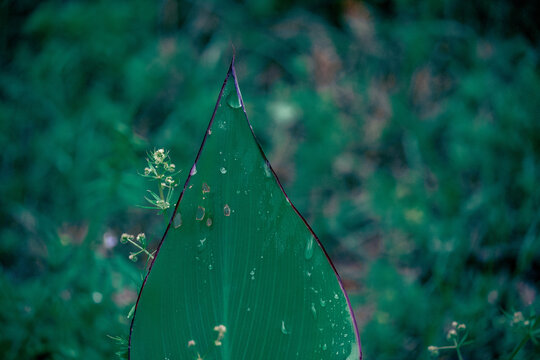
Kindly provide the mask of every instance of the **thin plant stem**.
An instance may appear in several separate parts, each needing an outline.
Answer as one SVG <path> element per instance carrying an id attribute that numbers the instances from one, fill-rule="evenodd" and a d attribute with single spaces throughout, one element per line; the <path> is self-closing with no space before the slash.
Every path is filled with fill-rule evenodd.
<path id="1" fill-rule="evenodd" d="M 463 360 L 463 358 L 461 354 L 460 347 L 457 342 L 455 338 L 453 341 L 455 346 L 458 357 L 459 360 Z"/>
<path id="2" fill-rule="evenodd" d="M 130 242 L 130 243 L 139 249 L 152 259 L 154 259 L 154 256 L 144 248 L 139 245 L 139 244 L 132 240 L 128 239 L 126 240 Z"/>
<path id="3" fill-rule="evenodd" d="M 159 190 L 159 194 L 162 201 L 165 201 L 164 195 L 163 188 L 161 184 L 161 181 L 158 185 Z"/>
<path id="4" fill-rule="evenodd" d="M 519 352 L 524 345 L 528 342 L 529 338 L 529 334 L 527 334 L 522 340 L 514 349 L 510 356 L 509 356 L 508 360 L 512 360 Z"/>

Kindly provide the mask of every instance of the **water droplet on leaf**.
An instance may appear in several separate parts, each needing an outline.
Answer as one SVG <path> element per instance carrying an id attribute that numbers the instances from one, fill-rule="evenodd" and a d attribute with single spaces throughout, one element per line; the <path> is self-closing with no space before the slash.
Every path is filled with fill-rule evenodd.
<path id="1" fill-rule="evenodd" d="M 264 169 L 265 175 L 265 176 L 269 178 L 272 176 L 272 172 L 268 161 L 266 159 L 263 166 Z"/>
<path id="2" fill-rule="evenodd" d="M 232 108 L 236 109 L 241 107 L 241 103 L 237 93 L 236 91 L 231 91 L 227 97 L 227 104 Z"/>
<path id="3" fill-rule="evenodd" d="M 182 224 L 182 218 L 180 213 L 178 211 L 175 216 L 173 222 L 173 224 L 175 228 L 179 228 Z"/>
<path id="4" fill-rule="evenodd" d="M 196 214 L 196 220 L 199 221 L 203 220 L 205 213 L 205 208 L 200 206 L 199 205 Z"/>
<path id="5" fill-rule="evenodd" d="M 286 335 L 290 334 L 290 331 L 286 328 L 284 320 L 282 320 L 281 327 L 281 332 Z"/>
<path id="6" fill-rule="evenodd" d="M 210 187 L 205 183 L 203 183 L 202 186 L 202 192 L 203 194 L 211 192 L 210 191 Z"/>
<path id="7" fill-rule="evenodd" d="M 307 242 L 304 255 L 305 255 L 305 259 L 308 260 L 312 258 L 313 254 L 313 246 L 314 240 L 313 236 L 310 236 L 307 241 Z"/>

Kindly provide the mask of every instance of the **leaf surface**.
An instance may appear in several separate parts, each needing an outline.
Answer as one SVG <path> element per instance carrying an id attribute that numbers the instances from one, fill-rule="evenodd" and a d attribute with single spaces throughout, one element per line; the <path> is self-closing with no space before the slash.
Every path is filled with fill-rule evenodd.
<path id="1" fill-rule="evenodd" d="M 353 313 L 338 276 L 318 239 L 288 199 L 257 141 L 247 118 L 235 72 L 233 59 L 200 149 L 153 262 L 141 288 L 130 330 L 129 356 L 133 360 L 164 359 L 247 360 L 264 359 L 361 359 L 360 344 Z"/>

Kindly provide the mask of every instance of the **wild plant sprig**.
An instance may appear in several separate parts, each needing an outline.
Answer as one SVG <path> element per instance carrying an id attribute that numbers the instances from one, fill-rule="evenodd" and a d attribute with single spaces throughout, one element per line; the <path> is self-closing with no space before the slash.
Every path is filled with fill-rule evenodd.
<path id="1" fill-rule="evenodd" d="M 163 149 L 159 149 L 147 153 L 147 165 L 144 170 L 144 173 L 139 173 L 140 175 L 153 181 L 157 182 L 157 193 L 149 189 L 147 191 L 151 196 L 145 198 L 151 206 L 140 206 L 141 208 L 154 209 L 159 210 L 162 215 L 165 215 L 170 206 L 173 193 L 177 183 L 174 177 L 180 173 L 176 168 L 169 155 L 169 151 Z M 149 251 L 146 236 L 143 232 L 135 236 L 127 233 L 123 233 L 120 238 L 120 242 L 124 244 L 128 243 L 135 247 L 137 251 L 131 251 L 129 257 L 130 261 L 137 262 L 139 254 L 145 254 L 147 257 L 147 263 L 154 258 L 155 251 Z M 108 336 L 118 344 L 119 350 L 116 354 L 119 358 L 124 360 L 128 358 L 128 342 L 126 338 L 119 336 Z M 132 317 L 136 306 L 133 304 L 127 316 L 128 319 Z"/>
<path id="2" fill-rule="evenodd" d="M 126 360 L 128 359 L 128 349 L 129 343 L 127 338 L 120 336 L 115 336 L 107 335 L 109 338 L 116 342 L 117 345 L 119 350 L 115 353 L 119 359 Z"/>
<path id="3" fill-rule="evenodd" d="M 147 164 L 144 170 L 140 175 L 153 181 L 157 182 L 157 193 L 149 189 L 147 191 L 151 196 L 145 198 L 151 206 L 140 206 L 140 207 L 159 210 L 161 214 L 165 215 L 170 206 L 172 196 L 177 183 L 173 177 L 180 173 L 176 171 L 176 167 L 170 158 L 168 150 L 158 149 L 148 153 L 146 158 Z M 130 252 L 129 259 L 136 262 L 139 255 L 143 253 L 147 255 L 147 261 L 154 258 L 154 253 L 147 249 L 147 243 L 145 234 L 141 233 L 136 236 L 130 234 L 124 233 L 119 240 L 123 243 L 130 243 L 138 250 Z"/>
<path id="4" fill-rule="evenodd" d="M 536 345 L 540 344 L 540 329 L 539 322 L 540 316 L 536 315 L 533 309 L 528 317 L 525 317 L 521 311 L 518 311 L 510 313 L 504 312 L 508 325 L 522 336 L 521 340 L 514 348 L 508 357 L 504 358 L 507 360 L 513 360 L 516 356 L 528 342 L 530 340 Z M 428 350 L 432 357 L 438 357 L 441 350 L 455 350 L 459 360 L 464 360 L 460 349 L 464 346 L 470 344 L 474 341 L 467 341 L 468 333 L 467 333 L 465 324 L 458 324 L 457 322 L 453 322 L 451 327 L 447 334 L 447 340 L 451 342 L 453 345 L 441 346 L 429 346 Z"/>
<path id="5" fill-rule="evenodd" d="M 164 213 L 170 208 L 171 201 L 174 191 L 178 184 L 173 177 L 180 173 L 180 171 L 177 172 L 175 164 L 171 162 L 169 152 L 163 149 L 159 149 L 152 152 L 147 153 L 147 167 L 145 167 L 144 172 L 141 176 L 157 182 L 157 193 L 151 190 L 147 190 L 151 197 L 144 197 L 151 206 L 139 206 L 141 207 L 151 209 L 156 209 Z"/>
<path id="6" fill-rule="evenodd" d="M 452 344 L 445 346 L 434 346 L 432 345 L 428 347 L 428 352 L 429 350 L 431 356 L 438 357 L 441 350 L 455 350 L 457 354 L 459 360 L 464 360 L 461 351 L 462 347 L 473 343 L 473 341 L 467 341 L 468 336 L 468 332 L 465 324 L 461 324 L 455 321 L 451 325 L 451 327 L 447 333 L 447 340 Z"/>
<path id="7" fill-rule="evenodd" d="M 514 312 L 513 314 L 505 313 L 510 326 L 522 335 L 522 339 L 514 348 L 512 352 L 507 359 L 509 360 L 513 360 L 516 356 L 530 339 L 535 345 L 538 345 L 540 340 L 540 328 L 537 327 L 538 323 L 539 316 L 536 315 L 534 309 L 532 309 L 530 315 L 526 318 L 521 311 Z"/>
<path id="8" fill-rule="evenodd" d="M 154 259 L 154 255 L 155 251 L 150 253 L 147 249 L 146 235 L 144 233 L 140 233 L 136 236 L 129 234 L 125 233 L 121 235 L 120 240 L 121 243 L 129 243 L 136 247 L 139 250 L 135 252 L 130 252 L 129 259 L 136 262 L 139 254 L 144 253 L 148 256 L 149 259 Z"/>

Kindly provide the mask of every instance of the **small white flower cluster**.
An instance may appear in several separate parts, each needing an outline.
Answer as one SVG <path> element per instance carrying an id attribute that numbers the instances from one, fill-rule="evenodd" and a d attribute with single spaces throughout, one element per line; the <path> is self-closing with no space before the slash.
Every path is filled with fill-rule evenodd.
<path id="1" fill-rule="evenodd" d="M 510 323 L 511 326 L 516 327 L 525 327 L 529 326 L 530 322 L 530 320 L 526 319 L 521 311 L 518 311 L 513 313 Z"/>
<path id="2" fill-rule="evenodd" d="M 458 332 L 462 332 L 466 330 L 466 325 L 464 324 L 459 324 L 455 321 L 453 321 L 451 325 L 451 327 L 447 333 L 447 340 L 451 341 L 458 338 Z"/>
<path id="3" fill-rule="evenodd" d="M 158 182 L 158 194 L 150 190 L 147 190 L 151 197 L 152 198 L 144 197 L 150 203 L 151 207 L 163 211 L 165 211 L 170 208 L 170 201 L 175 187 L 177 187 L 177 184 L 173 177 L 175 174 L 176 165 L 172 163 L 169 155 L 169 151 L 162 149 L 158 149 L 148 154 L 147 161 L 147 167 L 145 167 L 143 176 L 149 178 Z"/>
<path id="4" fill-rule="evenodd" d="M 465 324 L 453 321 L 449 330 L 448 330 L 446 338 L 453 345 L 443 346 L 434 346 L 432 345 L 427 348 L 428 351 L 432 357 L 438 357 L 441 350 L 454 350 L 458 353 L 458 358 L 461 359 L 461 347 L 470 344 L 470 342 L 466 342 L 468 335 L 466 329 L 467 329 Z"/>
<path id="5" fill-rule="evenodd" d="M 151 206 L 140 206 L 144 208 L 157 209 L 164 213 L 170 208 L 170 203 L 174 189 L 178 185 L 173 177 L 179 173 L 175 171 L 176 167 L 171 161 L 168 151 L 161 149 L 147 153 L 147 165 L 144 170 L 144 173 L 140 175 L 158 183 L 158 189 L 157 193 L 150 190 L 146 190 L 151 196 L 145 198 Z M 146 254 L 149 259 L 153 259 L 155 251 L 151 252 L 147 250 L 147 241 L 144 233 L 140 233 L 136 236 L 125 233 L 120 236 L 120 242 L 124 244 L 129 243 L 138 249 L 134 252 L 130 252 L 129 259 L 135 262 L 138 260 L 138 256 L 142 253 Z"/>
<path id="6" fill-rule="evenodd" d="M 153 259 L 153 253 L 150 253 L 147 249 L 147 245 L 146 236 L 144 233 L 140 233 L 136 236 L 127 233 L 123 233 L 120 238 L 120 242 L 124 244 L 129 242 L 139 250 L 135 252 L 130 252 L 129 259 L 135 262 L 138 260 L 138 254 L 145 253 L 149 258 Z"/>

